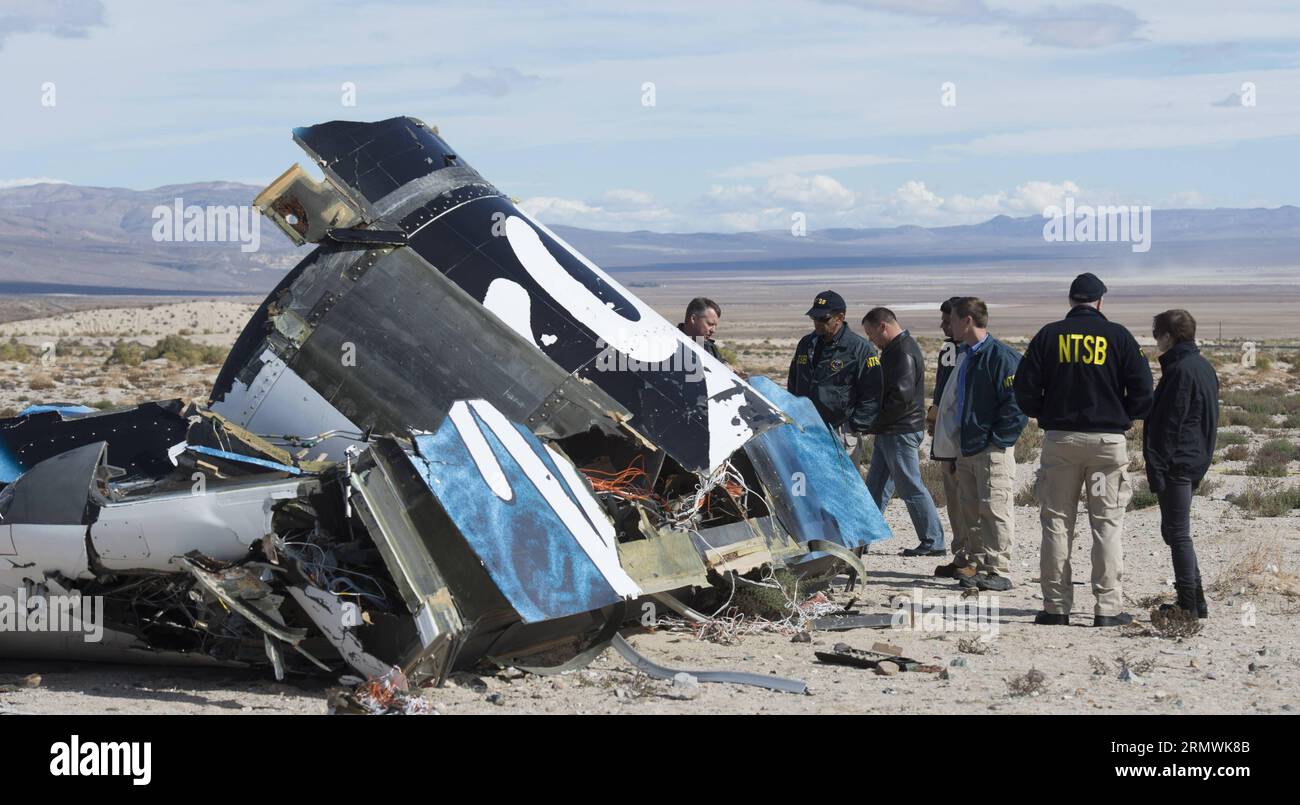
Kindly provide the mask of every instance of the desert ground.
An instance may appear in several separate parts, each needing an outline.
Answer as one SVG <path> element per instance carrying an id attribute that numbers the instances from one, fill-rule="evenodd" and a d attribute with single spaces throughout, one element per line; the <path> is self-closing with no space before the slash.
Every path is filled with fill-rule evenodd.
<path id="1" fill-rule="evenodd" d="M 418 691 L 437 713 L 1091 713 L 1287 713 L 1300 707 L 1300 386 L 1300 351 L 1285 336 L 1300 290 L 1283 275 L 1244 284 L 1210 276 L 1179 282 L 1113 282 L 1105 310 L 1141 336 L 1149 334 L 1150 315 L 1174 306 L 1196 313 L 1224 386 L 1219 456 L 1193 504 L 1193 532 L 1212 615 L 1195 634 L 1156 627 L 1148 613 L 1159 601 L 1173 601 L 1172 571 L 1152 495 L 1140 483 L 1125 523 L 1125 599 L 1137 622 L 1122 629 L 1091 629 L 1090 539 L 1085 530 L 1075 536 L 1075 626 L 1037 627 L 1039 515 L 1026 491 L 1036 467 L 1040 432 L 1028 429 L 1017 449 L 1019 485 L 1011 591 L 981 598 L 996 613 L 997 633 L 983 642 L 973 633 L 884 628 L 805 634 L 806 610 L 722 620 L 703 631 L 666 618 L 628 640 L 658 664 L 689 670 L 744 670 L 803 679 L 813 695 L 800 696 L 726 684 L 676 685 L 642 675 L 611 651 L 582 671 L 546 678 L 513 670 L 457 674 L 446 686 Z M 154 399 L 205 396 L 225 354 L 256 304 L 250 300 L 66 299 L 6 300 L 0 315 L 0 415 L 10 416 L 30 403 L 59 401 L 106 408 Z M 832 287 L 849 299 L 851 323 L 874 304 L 891 305 L 919 338 L 932 365 L 939 343 L 936 306 L 948 294 L 978 292 L 992 304 L 992 332 L 1018 344 L 1062 311 L 1067 277 L 871 275 L 837 272 L 793 278 L 767 272 L 625 274 L 618 278 L 675 322 L 690 296 L 715 297 L 725 308 L 718 339 L 744 371 L 783 379 L 793 344 L 807 327 L 802 315 L 818 291 Z M 322 713 L 332 680 L 291 678 L 278 683 L 266 672 L 91 664 L 56 661 L 0 660 L 0 713 Z M 856 612 L 888 612 L 898 596 L 956 597 L 955 583 L 931 576 L 938 559 L 905 558 L 898 553 L 917 542 L 902 502 L 885 511 L 894 539 L 874 544 L 865 560 L 869 576 L 850 594 L 839 579 L 828 588 L 789 590 L 793 599 L 855 604 Z M 841 643 L 868 650 L 879 641 L 933 669 L 890 673 L 820 663 L 813 654 Z M 1256 367 L 1239 365 L 1243 340 L 1259 343 Z M 1142 478 L 1140 449 L 1130 449 L 1131 471 Z"/>

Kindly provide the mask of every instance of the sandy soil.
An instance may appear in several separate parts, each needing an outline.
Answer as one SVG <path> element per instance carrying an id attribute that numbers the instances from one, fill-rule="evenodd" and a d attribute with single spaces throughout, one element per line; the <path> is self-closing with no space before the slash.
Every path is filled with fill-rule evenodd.
<path id="1" fill-rule="evenodd" d="M 545 678 L 511 672 L 460 675 L 445 687 L 420 692 L 442 713 L 774 713 L 1167 712 L 1286 713 L 1300 708 L 1300 510 L 1284 517 L 1252 518 L 1224 498 L 1253 482 L 1242 474 L 1245 462 L 1220 461 L 1212 471 L 1217 484 L 1209 496 L 1196 497 L 1193 513 L 1194 536 L 1212 611 L 1201 632 L 1188 637 L 1157 637 L 1146 614 L 1156 600 L 1172 600 L 1172 571 L 1154 507 L 1129 512 L 1126 525 L 1125 596 L 1138 625 L 1123 629 L 1091 629 L 1089 538 L 1084 533 L 1075 540 L 1075 626 L 1034 627 L 1031 617 L 1039 609 L 1037 509 L 1019 506 L 1013 559 L 1015 588 L 996 596 L 998 632 L 981 654 L 959 644 L 970 634 L 886 629 L 813 634 L 811 643 L 792 642 L 792 628 L 747 634 L 731 645 L 700 640 L 689 630 L 665 625 L 630 638 L 637 648 L 658 663 L 682 669 L 748 670 L 804 679 L 814 695 L 802 696 L 710 683 L 690 692 L 639 674 L 611 651 L 583 672 Z M 164 359 L 129 368 L 103 364 L 113 342 L 125 338 L 151 343 L 165 333 L 189 330 L 193 341 L 229 345 L 253 306 L 220 301 L 113 311 L 87 311 L 0 326 L 0 336 L 34 344 L 58 338 L 80 341 L 54 367 L 0 360 L 0 409 L 46 400 L 131 402 L 205 393 L 218 366 L 173 367 Z M 279 682 L 255 672 L 0 659 L 0 713 L 212 712 L 323 713 L 328 679 Z M 894 502 L 885 513 L 896 537 L 873 547 L 867 558 L 868 579 L 855 593 L 860 611 L 883 612 L 895 596 L 955 596 L 955 584 L 931 576 L 936 559 L 908 559 L 897 554 L 916 540 L 902 503 Z M 768 315 L 724 318 L 747 369 L 782 373 L 802 323 L 771 306 Z M 906 656 L 941 667 L 946 673 L 909 672 L 889 675 L 817 662 L 813 653 L 841 642 L 866 650 L 879 640 L 898 645 Z M 1220 369 L 1226 386 L 1300 385 L 1281 363 L 1271 373 L 1230 367 Z M 1010 684 L 1033 670 L 1043 673 L 1039 691 L 1013 696 Z M 1251 447 L 1278 435 L 1296 440 L 1296 430 L 1253 433 L 1248 432 Z M 50 377 L 54 388 L 32 390 L 29 381 L 38 372 Z M 1019 480 L 1027 484 L 1036 463 L 1021 464 Z M 843 603 L 851 596 L 833 588 L 830 598 Z M 1137 676 L 1120 679 L 1125 664 Z M 1287 468 L 1293 483 L 1300 464 Z"/>

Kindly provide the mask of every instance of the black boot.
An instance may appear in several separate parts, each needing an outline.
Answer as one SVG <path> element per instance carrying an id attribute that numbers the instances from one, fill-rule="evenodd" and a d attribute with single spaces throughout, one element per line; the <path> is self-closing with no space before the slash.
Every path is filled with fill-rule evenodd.
<path id="1" fill-rule="evenodd" d="M 1196 611 L 1199 619 L 1203 619 L 1208 618 L 1208 605 L 1205 596 L 1200 576 L 1198 575 L 1196 580 L 1195 589 L 1195 593 Z"/>

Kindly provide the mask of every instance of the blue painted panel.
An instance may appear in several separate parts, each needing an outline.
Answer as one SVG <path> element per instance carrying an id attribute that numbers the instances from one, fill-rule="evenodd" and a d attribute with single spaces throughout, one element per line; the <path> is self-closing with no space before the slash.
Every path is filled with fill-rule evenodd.
<path id="1" fill-rule="evenodd" d="M 245 463 L 262 467 L 296 476 L 302 474 L 302 470 L 296 467 L 228 451 L 199 445 L 187 445 L 187 450 L 197 453 L 225 459 L 231 461 Z"/>
<path id="2" fill-rule="evenodd" d="M 72 415 L 86 413 L 91 413 L 97 410 L 86 406 L 68 404 L 64 405 L 56 404 L 39 404 L 29 406 L 18 413 L 18 416 L 25 416 L 52 411 L 57 412 L 62 415 Z"/>
<path id="3" fill-rule="evenodd" d="M 435 433 L 415 436 L 418 455 L 410 456 L 412 464 L 501 592 L 525 622 L 537 622 L 591 611 L 617 602 L 621 597 L 613 583 L 630 584 L 626 576 L 611 581 L 578 541 L 573 529 L 583 529 L 588 540 L 598 533 L 582 507 L 579 494 L 594 502 L 585 487 L 576 489 L 565 481 L 541 442 L 524 427 L 501 419 L 499 423 L 516 431 L 540 466 L 535 481 L 483 418 L 470 408 L 471 421 L 483 438 L 507 485 L 509 499 L 503 499 L 493 488 L 450 415 Z M 556 508 L 566 499 L 578 509 L 567 508 L 568 524 Z M 543 490 L 556 480 L 559 484 L 550 488 L 551 501 Z M 605 536 L 613 540 L 612 527 Z M 615 557 L 617 548 L 608 544 Z"/>
<path id="4" fill-rule="evenodd" d="M 763 483 L 775 498 L 778 518 L 800 543 L 815 539 L 826 539 L 851 548 L 892 537 L 892 533 L 868 492 L 864 482 L 843 447 L 826 426 L 810 400 L 792 395 L 767 377 L 759 376 L 749 378 L 750 385 L 784 411 L 796 424 L 775 427 L 761 434 L 744 447 Z"/>

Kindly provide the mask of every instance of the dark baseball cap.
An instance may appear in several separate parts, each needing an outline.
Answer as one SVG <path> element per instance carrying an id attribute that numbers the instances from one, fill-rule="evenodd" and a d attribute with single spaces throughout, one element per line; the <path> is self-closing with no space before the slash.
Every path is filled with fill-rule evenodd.
<path id="1" fill-rule="evenodd" d="M 805 315 L 816 318 L 825 318 L 836 312 L 846 311 L 846 305 L 843 298 L 837 293 L 831 290 L 827 290 L 818 294 L 813 305 Z"/>
<path id="2" fill-rule="evenodd" d="M 1069 292 L 1069 298 L 1074 301 L 1085 302 L 1091 302 L 1101 299 L 1107 291 L 1107 287 L 1098 277 L 1091 273 L 1084 273 L 1077 276 L 1071 284 Z"/>

